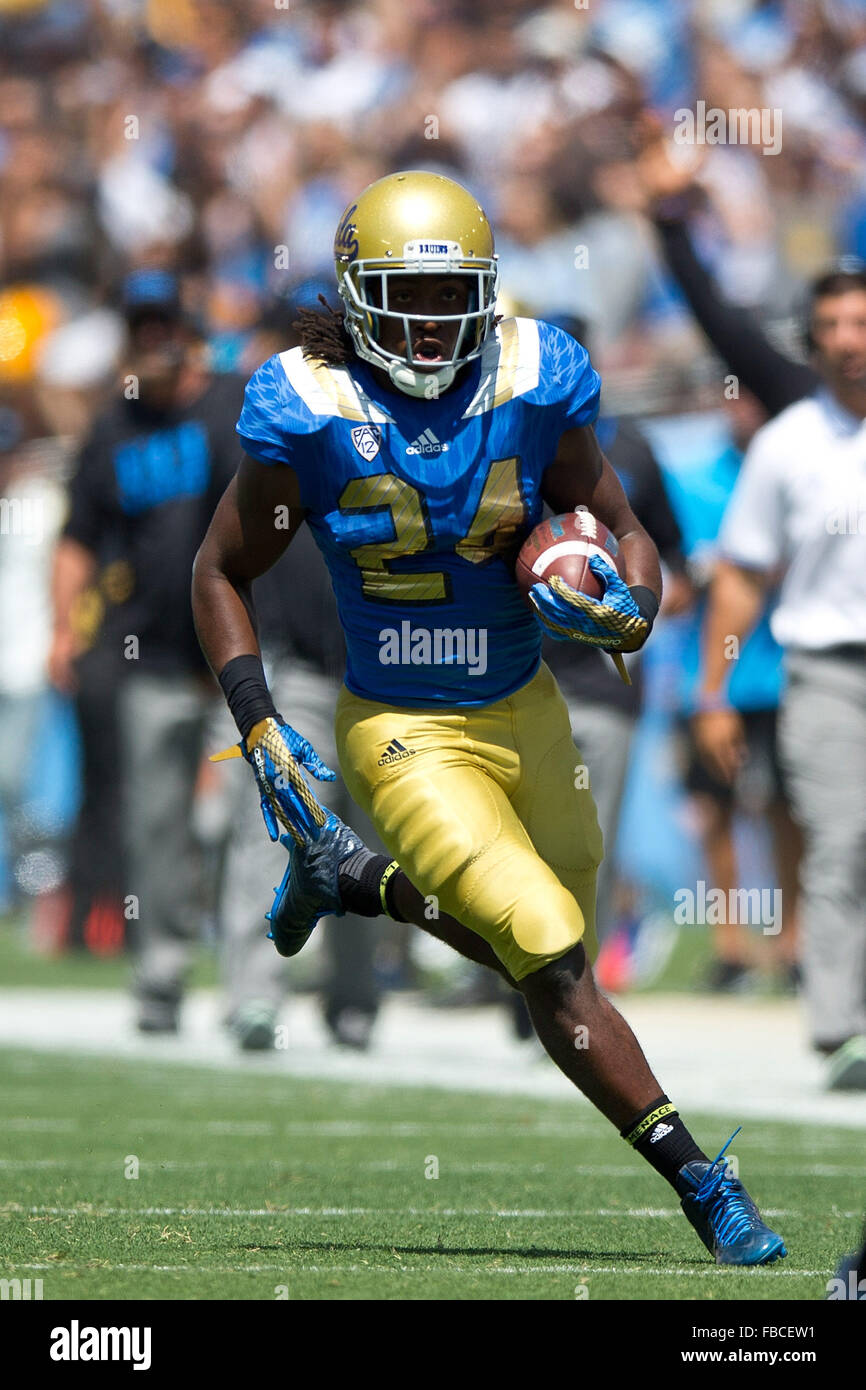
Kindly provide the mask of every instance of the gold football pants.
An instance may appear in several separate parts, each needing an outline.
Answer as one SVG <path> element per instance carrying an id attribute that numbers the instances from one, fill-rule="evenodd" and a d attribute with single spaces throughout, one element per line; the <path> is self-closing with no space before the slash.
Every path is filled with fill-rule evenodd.
<path id="1" fill-rule="evenodd" d="M 566 704 L 549 669 L 543 664 L 535 677 L 512 696 L 479 709 L 410 710 L 359 698 L 343 687 L 336 707 L 336 741 L 343 776 L 353 798 L 371 818 L 386 849 L 424 897 L 434 896 L 438 908 L 486 940 L 515 980 L 523 979 L 583 940 L 591 960 L 596 954 L 595 921 L 596 873 L 602 857 L 602 839 L 593 798 L 572 737 Z"/>

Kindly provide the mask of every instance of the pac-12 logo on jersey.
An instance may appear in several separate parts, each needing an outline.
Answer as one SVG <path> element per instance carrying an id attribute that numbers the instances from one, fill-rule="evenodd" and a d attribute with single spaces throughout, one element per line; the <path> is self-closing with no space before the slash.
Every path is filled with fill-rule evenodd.
<path id="1" fill-rule="evenodd" d="M 351 429 L 351 436 L 354 447 L 365 461 L 371 461 L 379 453 L 381 441 L 379 429 L 370 425 L 364 425 Z"/>

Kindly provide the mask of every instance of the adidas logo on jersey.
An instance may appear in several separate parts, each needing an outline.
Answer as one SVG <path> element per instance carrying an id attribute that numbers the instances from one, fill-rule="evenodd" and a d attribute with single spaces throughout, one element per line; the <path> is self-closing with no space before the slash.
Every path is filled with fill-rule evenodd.
<path id="1" fill-rule="evenodd" d="M 658 1142 L 673 1131 L 673 1126 L 660 1123 L 655 1126 L 649 1141 L 652 1145 Z"/>
<path id="2" fill-rule="evenodd" d="M 430 455 L 447 452 L 450 446 L 447 442 L 441 443 L 431 429 L 428 428 L 406 448 L 407 455 Z"/>
<path id="3" fill-rule="evenodd" d="M 387 765 L 404 759 L 414 755 L 415 750 L 409 750 L 397 740 L 392 740 L 387 746 L 383 754 L 378 760 L 378 765 Z"/>

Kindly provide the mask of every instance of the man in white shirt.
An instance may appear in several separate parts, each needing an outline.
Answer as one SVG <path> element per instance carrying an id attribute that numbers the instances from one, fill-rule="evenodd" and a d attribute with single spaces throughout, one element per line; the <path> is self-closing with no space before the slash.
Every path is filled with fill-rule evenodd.
<path id="1" fill-rule="evenodd" d="M 727 705 L 724 692 L 738 643 L 756 621 L 767 585 L 781 580 L 779 600 L 771 621 L 773 634 L 786 651 L 787 684 L 780 727 L 780 751 L 796 818 L 803 829 L 802 904 L 804 986 L 813 1044 L 831 1058 L 828 1081 L 831 1088 L 866 1090 L 866 266 L 824 274 L 812 287 L 808 341 L 823 385 L 816 393 L 789 407 L 757 433 L 748 451 L 720 533 L 722 560 L 714 583 L 704 629 L 704 665 L 696 733 L 705 756 L 724 778 L 732 780 L 745 755 L 740 717 Z"/>

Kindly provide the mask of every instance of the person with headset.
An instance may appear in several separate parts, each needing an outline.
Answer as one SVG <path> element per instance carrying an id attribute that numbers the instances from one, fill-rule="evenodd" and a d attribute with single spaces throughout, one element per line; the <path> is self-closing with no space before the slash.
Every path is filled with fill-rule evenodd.
<path id="1" fill-rule="evenodd" d="M 703 632 L 703 670 L 699 690 L 698 739 L 706 754 L 723 776 L 732 777 L 744 756 L 742 723 L 726 696 L 734 638 L 742 639 L 754 624 L 769 584 L 779 581 L 779 599 L 771 620 L 773 635 L 785 651 L 787 680 L 779 731 L 781 762 L 804 843 L 801 873 L 804 988 L 813 1045 L 830 1059 L 827 1083 L 832 1090 L 866 1090 L 866 266 L 847 260 L 814 280 L 808 295 L 807 339 L 818 388 L 787 407 L 754 435 L 719 533 L 721 559 L 712 588 Z"/>

